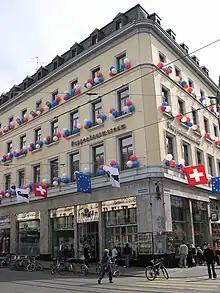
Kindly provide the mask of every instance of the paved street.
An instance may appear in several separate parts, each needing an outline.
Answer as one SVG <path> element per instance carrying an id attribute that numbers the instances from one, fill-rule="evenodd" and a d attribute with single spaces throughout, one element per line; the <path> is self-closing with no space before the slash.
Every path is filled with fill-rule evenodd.
<path id="1" fill-rule="evenodd" d="M 161 278 L 151 282 L 147 281 L 147 279 L 142 277 L 122 277 L 115 279 L 113 284 L 109 284 L 106 278 L 103 281 L 101 285 L 98 285 L 96 278 L 92 276 L 85 278 L 79 275 L 72 277 L 59 276 L 52 277 L 48 271 L 31 273 L 12 271 L 5 269 L 0 269 L 0 293 L 44 293 L 67 293 L 71 292 L 86 293 L 116 292 L 119 293 L 132 292 L 136 293 L 141 292 L 172 293 L 194 292 L 207 293 L 211 292 L 220 293 L 220 280 L 209 280 L 203 276 L 191 278 L 188 277 L 184 278 L 175 277 L 175 274 L 168 280 Z M 189 272 L 186 268 L 187 272 Z"/>

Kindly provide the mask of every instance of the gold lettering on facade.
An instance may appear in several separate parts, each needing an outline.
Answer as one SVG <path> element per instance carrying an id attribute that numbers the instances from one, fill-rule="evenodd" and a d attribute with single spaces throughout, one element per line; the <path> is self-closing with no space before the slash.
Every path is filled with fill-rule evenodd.
<path id="1" fill-rule="evenodd" d="M 85 143 L 86 142 L 88 142 L 95 139 L 100 138 L 109 134 L 110 134 L 120 131 L 127 128 L 126 124 L 121 124 L 123 125 L 119 125 L 119 126 L 108 129 L 101 132 L 95 133 L 97 134 L 90 135 L 82 139 L 77 140 L 75 141 L 71 141 L 71 145 L 72 147 L 81 145 Z"/>

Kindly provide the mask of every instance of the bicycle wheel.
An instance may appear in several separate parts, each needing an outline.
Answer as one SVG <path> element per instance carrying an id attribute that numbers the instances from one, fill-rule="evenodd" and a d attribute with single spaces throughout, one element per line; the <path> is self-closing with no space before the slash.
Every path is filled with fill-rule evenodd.
<path id="1" fill-rule="evenodd" d="M 149 281 L 153 281 L 156 277 L 155 271 L 154 270 L 152 266 L 147 266 L 145 270 L 145 275 L 146 277 Z"/>
<path id="2" fill-rule="evenodd" d="M 169 279 L 169 275 L 165 267 L 163 266 L 162 265 L 161 270 L 165 279 Z"/>
<path id="3" fill-rule="evenodd" d="M 76 268 L 74 264 L 73 263 L 69 263 L 66 268 L 69 273 L 76 274 Z"/>
<path id="4" fill-rule="evenodd" d="M 119 269 L 116 269 L 113 273 L 114 278 L 115 277 L 119 277 L 120 276 L 120 272 Z"/>
<path id="5" fill-rule="evenodd" d="M 36 268 L 34 269 L 38 271 L 43 271 L 43 269 L 44 269 L 42 264 L 40 262 L 36 262 L 35 265 Z"/>
<path id="6" fill-rule="evenodd" d="M 60 275 L 64 275 L 67 271 L 66 266 L 63 264 L 59 264 L 56 269 L 57 271 Z"/>
<path id="7" fill-rule="evenodd" d="M 36 270 L 36 267 L 34 263 L 29 263 L 26 268 L 26 269 L 28 272 L 32 272 Z"/>
<path id="8" fill-rule="evenodd" d="M 51 274 L 54 275 L 56 274 L 56 267 L 52 264 L 51 263 L 50 270 Z"/>
<path id="9" fill-rule="evenodd" d="M 87 266 L 84 264 L 82 264 L 81 267 L 81 274 L 84 274 L 82 275 L 87 276 L 88 275 L 88 271 L 89 271 Z"/>

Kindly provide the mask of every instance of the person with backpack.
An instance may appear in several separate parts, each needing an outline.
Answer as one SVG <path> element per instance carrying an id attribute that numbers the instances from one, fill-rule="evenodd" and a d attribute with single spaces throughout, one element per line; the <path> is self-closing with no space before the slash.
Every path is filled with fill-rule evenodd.
<path id="1" fill-rule="evenodd" d="M 111 260 L 109 259 L 111 259 L 109 255 L 109 251 L 110 250 L 106 249 L 104 251 L 103 257 L 100 263 L 100 271 L 99 273 L 98 284 L 101 284 L 101 281 L 104 277 L 106 273 L 108 273 L 109 281 L 109 283 L 113 283 L 112 278 L 113 278 L 111 264 Z"/>

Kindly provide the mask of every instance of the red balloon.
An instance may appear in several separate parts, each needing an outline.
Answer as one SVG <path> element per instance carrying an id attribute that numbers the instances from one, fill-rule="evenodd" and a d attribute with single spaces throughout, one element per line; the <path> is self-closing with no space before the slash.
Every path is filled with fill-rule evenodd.
<path id="1" fill-rule="evenodd" d="M 114 108 L 110 108 L 109 112 L 112 113 L 115 109 Z"/>
<path id="2" fill-rule="evenodd" d="M 193 91 L 193 88 L 191 87 L 190 87 L 186 90 L 190 93 L 194 92 Z"/>
<path id="3" fill-rule="evenodd" d="M 24 121 L 25 123 L 28 122 L 28 117 L 24 118 Z"/>
<path id="4" fill-rule="evenodd" d="M 132 161 L 137 161 L 137 159 L 136 155 L 131 155 L 130 158 L 131 161 L 134 162 Z"/>
<path id="5" fill-rule="evenodd" d="M 132 64 L 129 63 L 125 64 L 125 68 L 128 69 L 132 68 L 131 67 L 131 65 Z"/>
<path id="6" fill-rule="evenodd" d="M 180 113 L 176 115 L 176 117 L 179 121 L 180 120 L 183 118 L 183 114 Z"/>
<path id="7" fill-rule="evenodd" d="M 46 140 L 49 141 L 51 140 L 50 136 L 46 136 Z"/>
<path id="8" fill-rule="evenodd" d="M 210 133 L 205 133 L 205 138 L 208 139 L 212 136 L 211 135 Z"/>
<path id="9" fill-rule="evenodd" d="M 163 62 L 159 62 L 157 65 L 158 68 L 162 69 L 164 67 L 164 63 Z"/>
<path id="10" fill-rule="evenodd" d="M 176 162 L 173 160 L 170 161 L 170 166 L 173 167 L 177 166 L 176 165 Z"/>
<path id="11" fill-rule="evenodd" d="M 191 121 L 190 117 L 186 117 L 186 121 L 187 123 Z"/>
<path id="12" fill-rule="evenodd" d="M 101 114 L 97 114 L 97 119 L 101 118 Z"/>
<path id="13" fill-rule="evenodd" d="M 218 140 L 214 143 L 216 143 L 216 145 L 220 145 L 220 140 Z"/>
<path id="14" fill-rule="evenodd" d="M 167 74 L 171 74 L 172 72 L 172 68 L 167 68 L 166 71 Z"/>
<path id="15" fill-rule="evenodd" d="M 61 101 L 61 97 L 60 96 L 56 96 L 56 101 L 59 102 Z"/>
<path id="16" fill-rule="evenodd" d="M 30 147 L 27 149 L 31 152 L 34 150 L 32 149 L 34 148 Z"/>
<path id="17" fill-rule="evenodd" d="M 86 129 L 90 128 L 89 127 L 89 126 L 85 124 L 84 127 Z"/>
<path id="18" fill-rule="evenodd" d="M 61 137 L 61 133 L 59 132 L 57 132 L 56 135 L 59 139 Z"/>
<path id="19" fill-rule="evenodd" d="M 41 109 L 39 110 L 42 114 L 44 112 L 44 108 L 40 108 Z"/>
<path id="20" fill-rule="evenodd" d="M 100 71 L 97 75 L 98 79 L 100 77 L 103 77 L 103 75 Z"/>
<path id="21" fill-rule="evenodd" d="M 93 80 L 92 79 L 88 79 L 87 82 L 88 83 L 93 84 Z"/>
<path id="22" fill-rule="evenodd" d="M 161 110 L 164 111 L 166 110 L 166 106 L 161 106 Z"/>
<path id="23" fill-rule="evenodd" d="M 111 71 L 109 73 L 110 78 L 111 76 L 112 78 L 115 74 Z"/>
<path id="24" fill-rule="evenodd" d="M 48 188 L 49 186 L 49 184 L 44 182 L 41 184 L 43 188 Z"/>
<path id="25" fill-rule="evenodd" d="M 115 160 L 111 160 L 110 165 L 111 166 L 112 166 L 116 165 L 116 161 Z"/>
<path id="26" fill-rule="evenodd" d="M 15 127 L 15 125 L 13 123 L 11 126 L 10 124 L 10 129 L 14 129 Z"/>
<path id="27" fill-rule="evenodd" d="M 103 167 L 105 166 L 101 165 L 99 166 L 99 170 L 103 170 Z"/>
<path id="28" fill-rule="evenodd" d="M 2 156 L 4 160 L 5 159 L 8 157 L 5 155 Z"/>
<path id="29" fill-rule="evenodd" d="M 64 97 L 64 101 L 67 101 L 68 99 L 65 95 Z"/>
<path id="30" fill-rule="evenodd" d="M 185 89 L 189 88 L 188 87 L 188 84 L 184 84 L 183 87 Z"/>
<path id="31" fill-rule="evenodd" d="M 81 93 L 80 89 L 78 87 L 75 91 L 76 96 L 77 95 Z"/>
<path id="32" fill-rule="evenodd" d="M 63 133 L 63 137 L 66 138 L 67 136 L 67 134 Z"/>
<path id="33" fill-rule="evenodd" d="M 129 100 L 126 102 L 126 106 L 130 106 L 134 104 L 133 103 L 131 100 Z"/>

